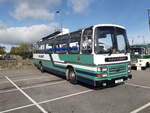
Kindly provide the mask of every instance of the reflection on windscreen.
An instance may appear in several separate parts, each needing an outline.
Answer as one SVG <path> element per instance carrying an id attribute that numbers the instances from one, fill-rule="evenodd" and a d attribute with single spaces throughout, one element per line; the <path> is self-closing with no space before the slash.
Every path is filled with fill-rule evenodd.
<path id="1" fill-rule="evenodd" d="M 126 51 L 126 44 L 125 40 L 126 34 L 124 31 L 125 30 L 120 29 L 116 29 L 116 36 L 118 48 L 118 52 L 121 53 Z"/>
<path id="2" fill-rule="evenodd" d="M 108 29 L 102 28 L 97 28 L 95 36 L 96 37 L 95 40 L 95 51 L 97 54 L 104 53 L 109 53 L 109 52 L 112 48 L 112 39 L 114 34 L 113 33 L 113 29 L 111 28 L 106 28 Z"/>
<path id="3" fill-rule="evenodd" d="M 111 34 L 105 34 L 105 37 L 100 37 L 97 39 L 97 43 L 96 48 L 97 46 L 97 50 L 98 54 L 100 52 L 108 52 L 108 49 L 109 51 L 112 47 L 112 45 Z"/>
<path id="4" fill-rule="evenodd" d="M 97 54 L 112 53 L 112 52 L 115 53 L 125 53 L 127 50 L 127 39 L 125 30 L 120 28 L 110 27 L 97 27 L 95 31 L 95 53 Z"/>

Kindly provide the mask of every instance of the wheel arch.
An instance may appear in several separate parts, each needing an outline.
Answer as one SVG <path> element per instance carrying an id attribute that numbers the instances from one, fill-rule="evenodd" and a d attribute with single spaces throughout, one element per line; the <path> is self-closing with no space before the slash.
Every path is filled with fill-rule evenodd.
<path id="1" fill-rule="evenodd" d="M 76 74 L 76 70 L 75 67 L 74 67 L 71 65 L 67 65 L 66 69 L 72 69 Z"/>
<path id="2" fill-rule="evenodd" d="M 42 61 L 40 59 L 39 64 L 40 65 L 42 65 Z"/>
<path id="3" fill-rule="evenodd" d="M 150 63 L 148 62 L 146 62 L 146 67 L 149 67 L 150 65 Z"/>
<path id="4" fill-rule="evenodd" d="M 74 67 L 70 65 L 67 65 L 66 69 L 74 69 Z"/>

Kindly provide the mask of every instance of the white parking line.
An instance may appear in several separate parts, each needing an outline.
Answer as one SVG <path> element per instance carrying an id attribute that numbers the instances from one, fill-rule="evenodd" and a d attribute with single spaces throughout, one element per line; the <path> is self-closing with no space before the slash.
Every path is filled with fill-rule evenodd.
<path id="1" fill-rule="evenodd" d="M 25 96 L 36 106 L 44 113 L 49 113 L 42 107 L 34 100 L 21 89 L 10 79 L 6 76 L 4 77 L 12 84 Z"/>
<path id="2" fill-rule="evenodd" d="M 36 75 L 36 76 L 38 75 L 38 76 L 41 76 L 41 73 L 24 73 L 23 74 L 21 72 L 16 74 L 16 73 L 9 73 L 9 74 L 8 73 L 1 73 L 0 76 L 8 76 L 8 77 L 19 77 L 19 76 L 27 76 L 28 77 L 28 76 L 30 77 L 30 76 L 35 76 Z M 44 75 L 44 76 L 49 76 L 46 73 L 42 73 L 42 76 Z M 10 74 L 11 74 L 11 75 Z M 13 74 L 13 75 L 12 75 Z M 8 75 L 9 75 L 9 76 Z"/>
<path id="3" fill-rule="evenodd" d="M 146 108 L 150 106 L 150 102 L 136 109 L 129 113 L 137 113 Z"/>
<path id="4" fill-rule="evenodd" d="M 80 92 L 78 93 L 70 94 L 65 96 L 59 97 L 52 99 L 40 102 L 38 103 L 41 104 L 42 104 L 54 101 L 66 98 L 78 95 L 86 93 L 93 91 L 95 90 L 87 90 L 85 91 Z"/>
<path id="5" fill-rule="evenodd" d="M 75 96 L 87 93 L 95 90 L 86 90 L 84 91 L 83 91 L 76 93 L 71 94 L 59 97 L 52 99 L 47 100 L 39 102 L 38 104 L 42 104 L 55 101 L 58 100 L 71 97 L 74 96 Z M 13 111 L 25 108 L 30 107 L 35 105 L 33 104 L 29 104 L 27 105 L 18 107 L 7 110 L 3 111 L 0 111 L 0 113 L 4 113 Z"/>
<path id="6" fill-rule="evenodd" d="M 59 84 L 66 82 L 66 80 L 62 80 L 64 81 L 61 81 L 53 83 L 42 84 L 28 87 L 20 88 L 23 89 L 28 89 L 41 87 L 54 85 Z M 13 89 L 11 90 L 1 91 L 0 94 L 5 93 L 16 91 L 18 91 L 18 89 Z"/>
<path id="7" fill-rule="evenodd" d="M 34 78 L 24 79 L 17 80 L 14 80 L 14 82 L 24 81 L 31 80 L 36 80 L 45 78 L 47 77 L 39 77 L 37 78 L 38 77 Z M 10 83 L 7 81 L 2 81 L 4 82 L 0 82 L 0 84 L 6 83 Z"/>
<path id="8" fill-rule="evenodd" d="M 127 85 L 137 87 L 148 89 L 150 89 L 150 87 L 149 86 L 145 86 L 136 84 L 130 83 L 124 83 Z"/>

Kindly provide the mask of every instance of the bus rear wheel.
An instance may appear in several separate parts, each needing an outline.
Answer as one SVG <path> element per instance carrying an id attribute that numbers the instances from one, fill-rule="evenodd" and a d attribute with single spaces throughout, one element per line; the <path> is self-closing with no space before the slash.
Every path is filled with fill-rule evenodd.
<path id="1" fill-rule="evenodd" d="M 71 68 L 67 71 L 69 71 L 68 74 L 69 79 L 70 83 L 75 84 L 77 84 L 77 78 L 75 73 L 73 69 Z"/>
<path id="2" fill-rule="evenodd" d="M 41 63 L 40 66 L 40 70 L 43 74 L 44 71 L 44 69 Z"/>

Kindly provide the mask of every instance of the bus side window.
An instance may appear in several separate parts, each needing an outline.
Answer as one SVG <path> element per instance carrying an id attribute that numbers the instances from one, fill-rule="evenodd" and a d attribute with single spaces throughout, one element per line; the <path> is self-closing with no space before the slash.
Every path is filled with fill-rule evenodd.
<path id="1" fill-rule="evenodd" d="M 147 48 L 147 53 L 149 56 L 150 52 L 150 48 Z"/>
<path id="2" fill-rule="evenodd" d="M 55 47 L 55 53 L 60 53 L 59 48 L 59 44 L 56 44 Z"/>
<path id="3" fill-rule="evenodd" d="M 82 53 L 85 54 L 91 54 L 92 52 L 92 40 L 93 42 L 92 37 L 92 28 L 87 28 L 89 29 L 85 29 L 83 34 L 82 41 Z"/>
<path id="4" fill-rule="evenodd" d="M 52 44 L 46 44 L 46 48 L 45 52 L 48 53 L 52 53 Z"/>
<path id="5" fill-rule="evenodd" d="M 39 46 L 37 42 L 36 44 L 33 45 L 34 49 L 34 53 L 38 53 Z"/>
<path id="6" fill-rule="evenodd" d="M 44 50 L 44 44 L 40 44 L 42 45 L 39 45 L 39 50 Z"/>
<path id="7" fill-rule="evenodd" d="M 69 45 L 69 49 L 68 47 L 69 53 L 75 54 L 79 54 L 80 52 L 80 45 L 81 35 L 81 31 L 76 31 L 78 32 L 74 32 L 70 34 Z"/>
<path id="8" fill-rule="evenodd" d="M 55 53 L 66 54 L 68 51 L 68 41 L 69 37 L 68 34 L 67 35 L 63 35 L 56 38 L 56 42 L 54 43 L 56 43 L 54 49 L 55 49 Z"/>
<path id="9" fill-rule="evenodd" d="M 148 54 L 148 50 L 149 49 L 145 48 L 145 54 Z"/>
<path id="10" fill-rule="evenodd" d="M 37 52 L 40 53 L 44 53 L 45 47 L 45 45 L 43 44 L 38 44 L 38 48 Z"/>

